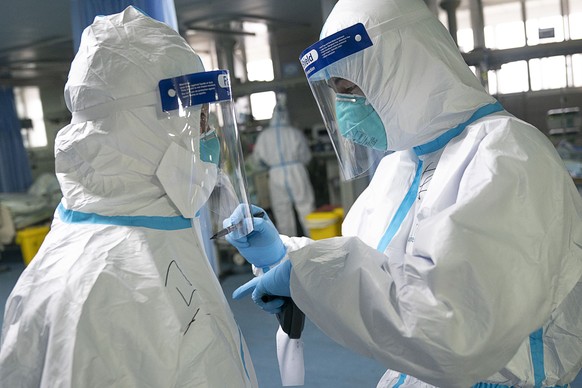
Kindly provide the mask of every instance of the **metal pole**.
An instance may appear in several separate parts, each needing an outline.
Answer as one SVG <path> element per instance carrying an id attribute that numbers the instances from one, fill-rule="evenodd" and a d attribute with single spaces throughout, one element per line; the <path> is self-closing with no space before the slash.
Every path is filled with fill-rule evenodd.
<path id="1" fill-rule="evenodd" d="M 525 0 L 520 0 L 521 8 L 522 20 L 524 28 L 525 40 L 525 46 L 528 46 L 528 40 L 526 23 L 527 17 L 527 12 L 525 2 Z M 532 90 L 531 85 L 531 73 L 530 68 L 529 61 L 527 61 L 528 83 L 528 90 L 530 91 Z"/>
<path id="2" fill-rule="evenodd" d="M 440 4 L 441 8 L 447 12 L 447 15 L 449 31 L 456 45 L 458 45 L 457 40 L 457 29 L 456 10 L 460 4 L 460 0 L 441 0 Z"/>
<path id="3" fill-rule="evenodd" d="M 472 0 L 470 3 L 471 24 L 473 32 L 474 46 L 474 50 L 479 51 L 479 50 L 484 51 L 486 48 L 484 32 L 484 17 L 482 0 Z M 477 67 L 478 77 L 482 85 L 488 90 L 488 72 L 489 68 L 484 56 Z"/>

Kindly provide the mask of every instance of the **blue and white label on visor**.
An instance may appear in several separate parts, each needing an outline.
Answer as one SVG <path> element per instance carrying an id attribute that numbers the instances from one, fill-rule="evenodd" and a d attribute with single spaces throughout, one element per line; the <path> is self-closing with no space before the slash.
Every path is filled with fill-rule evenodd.
<path id="1" fill-rule="evenodd" d="M 165 112 L 176 110 L 181 107 L 186 108 L 192 106 L 215 102 L 232 100 L 230 85 L 229 74 L 227 70 L 217 70 L 214 71 L 195 73 L 167 79 L 159 81 L 159 88 L 162 106 L 162 110 Z"/>
<path id="2" fill-rule="evenodd" d="M 363 24 L 359 23 L 331 35 L 323 39 L 304 50 L 300 57 L 301 63 L 308 78 L 322 69 L 346 57 L 372 46 L 372 42 Z"/>

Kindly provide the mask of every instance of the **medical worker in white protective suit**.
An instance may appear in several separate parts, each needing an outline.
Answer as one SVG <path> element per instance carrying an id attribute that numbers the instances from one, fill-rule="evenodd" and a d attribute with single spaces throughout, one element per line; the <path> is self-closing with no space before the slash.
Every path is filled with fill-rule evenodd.
<path id="1" fill-rule="evenodd" d="M 554 147 L 539 130 L 507 113 L 482 87 L 465 63 L 447 31 L 420 0 L 339 0 L 326 22 L 319 42 L 305 50 L 301 59 L 310 84 L 339 155 L 344 176 L 349 177 L 365 166 L 358 147 L 396 151 L 382 159 L 370 184 L 353 205 L 342 226 L 342 237 L 317 241 L 283 237 L 284 247 L 275 233 L 250 234 L 246 239 L 231 239 L 256 267 L 274 267 L 234 292 L 237 299 L 252 292 L 253 301 L 269 312 L 279 311 L 282 299 L 263 302 L 264 295 L 290 296 L 307 317 L 338 343 L 372 358 L 389 368 L 377 387 L 551 387 L 564 386 L 573 380 L 582 366 L 582 200 Z M 273 254 L 255 257 L 253 248 L 257 239 L 263 247 L 269 235 Z"/>
<path id="2" fill-rule="evenodd" d="M 188 119 L 160 117 L 156 111 L 158 81 L 169 77 L 205 71 L 200 59 L 177 32 L 129 7 L 123 13 L 99 17 L 84 31 L 79 51 L 72 64 L 65 90 L 65 100 L 73 115 L 72 123 L 59 132 L 56 141 L 56 170 L 64 197 L 56 213 L 51 229 L 37 255 L 22 275 L 7 301 L 0 350 L 0 387 L 256 387 L 257 383 L 249 353 L 226 300 L 203 251 L 196 212 L 210 193 L 192 187 L 212 186 L 212 176 L 203 175 L 204 168 L 212 169 L 211 163 L 196 165 L 192 185 L 173 176 L 190 177 L 190 156 L 185 143 L 196 141 L 200 128 L 200 107 L 190 137 L 181 131 L 189 125 Z M 196 192 L 197 196 L 185 200 L 189 192 Z"/>
<path id="3" fill-rule="evenodd" d="M 274 214 L 276 226 L 280 233 L 291 236 L 297 236 L 297 227 L 293 208 L 295 208 L 303 231 L 303 235 L 309 236 L 309 231 L 306 224 L 306 218 L 315 208 L 315 202 L 313 188 L 311 184 L 306 166 L 311 161 L 311 152 L 305 136 L 299 129 L 291 126 L 284 101 L 279 101 L 273 112 L 273 116 L 267 128 L 261 132 L 257 139 L 253 154 L 257 161 L 266 164 L 269 168 L 269 186 L 271 205 Z"/>

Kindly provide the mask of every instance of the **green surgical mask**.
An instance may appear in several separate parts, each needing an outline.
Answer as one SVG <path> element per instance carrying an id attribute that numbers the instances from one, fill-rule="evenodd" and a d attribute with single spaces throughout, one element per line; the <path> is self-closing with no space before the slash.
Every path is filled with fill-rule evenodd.
<path id="1" fill-rule="evenodd" d="M 216 137 L 216 133 L 213 132 L 203 137 L 200 141 L 200 156 L 201 160 L 210 163 L 219 164 L 220 150 L 220 140 Z"/>
<path id="2" fill-rule="evenodd" d="M 387 139 L 385 129 L 380 117 L 365 97 L 348 94 L 336 94 L 336 112 L 339 129 L 342 136 L 358 144 L 374 149 L 383 151 L 387 150 Z"/>

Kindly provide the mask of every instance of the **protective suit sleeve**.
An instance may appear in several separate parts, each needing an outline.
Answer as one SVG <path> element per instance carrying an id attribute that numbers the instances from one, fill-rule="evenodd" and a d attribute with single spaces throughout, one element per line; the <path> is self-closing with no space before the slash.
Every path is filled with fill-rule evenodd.
<path id="1" fill-rule="evenodd" d="M 286 248 L 287 252 L 297 250 L 307 245 L 311 244 L 314 240 L 311 239 L 307 237 L 291 237 L 283 235 L 280 235 L 282 241 Z"/>
<path id="2" fill-rule="evenodd" d="M 538 139 L 543 135 L 513 127 L 511 131 L 498 131 L 481 142 L 473 154 L 463 154 L 464 161 L 452 160 L 452 164 L 466 166 L 455 179 L 436 176 L 451 173 L 446 167 L 436 172 L 432 182 L 442 181 L 432 188 L 435 199 L 442 190 L 443 200 L 432 199 L 432 206 L 420 211 L 412 248 L 400 257 L 390 258 L 355 237 L 343 237 L 317 241 L 289 254 L 292 263 L 291 292 L 294 301 L 318 327 L 338 343 L 379 361 L 391 369 L 406 373 L 436 386 L 449 387 L 468 387 L 502 369 L 532 332 L 539 329 L 574 286 L 582 274 L 581 260 L 582 254 L 582 211 L 577 192 L 553 151 Z"/>

